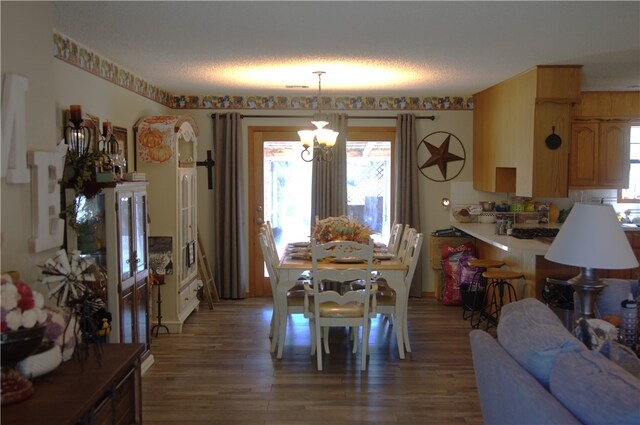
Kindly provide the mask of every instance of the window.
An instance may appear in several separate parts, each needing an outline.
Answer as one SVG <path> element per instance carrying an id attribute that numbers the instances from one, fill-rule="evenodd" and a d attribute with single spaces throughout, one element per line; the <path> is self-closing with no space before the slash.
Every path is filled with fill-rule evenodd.
<path id="1" fill-rule="evenodd" d="M 629 188 L 618 190 L 618 202 L 628 202 L 640 203 L 640 125 L 632 125 L 630 128 L 630 161 Z"/>

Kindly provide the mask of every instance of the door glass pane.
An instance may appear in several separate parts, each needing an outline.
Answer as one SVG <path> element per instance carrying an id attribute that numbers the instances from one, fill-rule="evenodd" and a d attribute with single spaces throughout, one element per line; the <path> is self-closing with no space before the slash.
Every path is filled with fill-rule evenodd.
<path id="1" fill-rule="evenodd" d="M 375 241 L 387 242 L 389 235 L 391 202 L 391 142 L 369 141 L 347 141 L 347 201 L 348 215 L 352 218 L 367 225 L 374 233 L 372 237 Z"/>
<path id="2" fill-rule="evenodd" d="M 119 196 L 119 207 L 118 216 L 119 226 L 118 230 L 120 247 L 121 253 L 120 260 L 121 280 L 126 280 L 132 276 L 131 257 L 131 247 L 132 243 L 131 239 L 132 231 L 131 227 L 132 203 L 132 196 L 128 194 Z"/>
<path id="3" fill-rule="evenodd" d="M 263 146 L 264 174 L 263 178 L 264 186 L 264 220 L 271 222 L 278 251 L 280 255 L 284 252 L 284 248 L 288 242 L 304 240 L 308 239 L 310 231 L 311 179 L 312 164 L 302 160 L 300 156 L 300 142 L 284 141 L 286 142 L 268 141 Z"/>
<path id="4" fill-rule="evenodd" d="M 147 269 L 147 251 L 146 216 L 146 196 L 141 193 L 135 193 L 135 211 L 134 216 L 135 224 L 136 252 L 137 260 L 136 262 L 137 272 L 141 272 Z"/>

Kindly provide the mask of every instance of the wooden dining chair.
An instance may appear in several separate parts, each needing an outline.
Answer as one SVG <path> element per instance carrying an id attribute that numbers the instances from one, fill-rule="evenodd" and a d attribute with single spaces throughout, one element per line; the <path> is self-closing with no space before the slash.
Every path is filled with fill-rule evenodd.
<path id="1" fill-rule="evenodd" d="M 401 261 L 408 266 L 404 279 L 404 284 L 406 292 L 406 298 L 404 304 L 405 308 L 403 312 L 401 321 L 395 320 L 396 315 L 396 293 L 387 286 L 383 290 L 376 292 L 377 304 L 377 312 L 382 314 L 389 315 L 395 319 L 391 322 L 395 325 L 397 337 L 399 354 L 402 356 L 402 350 L 406 349 L 407 353 L 412 351 L 409 342 L 407 314 L 408 298 L 413 277 L 420 258 L 420 252 L 424 237 L 422 233 L 415 233 L 414 231 L 411 235 L 407 245 L 406 254 Z"/>
<path id="2" fill-rule="evenodd" d="M 403 231 L 404 225 L 394 222 L 392 226 L 389 239 L 387 246 L 387 252 L 393 255 L 397 254 L 399 244 Z"/>
<path id="3" fill-rule="evenodd" d="M 292 286 L 292 288 L 287 290 L 287 318 L 289 314 L 304 314 L 304 285 L 296 286 L 296 284 L 287 285 L 280 281 L 280 277 L 278 269 L 278 260 L 273 260 L 274 256 L 266 229 L 261 229 L 258 236 L 260 245 L 269 277 L 273 299 L 273 308 L 270 327 L 270 333 L 271 341 L 270 352 L 275 352 L 277 348 L 277 358 L 281 358 L 286 337 L 286 326 L 282 327 L 282 333 L 279 332 L 280 326 L 280 314 L 276 300 L 276 296 L 286 287 Z"/>
<path id="4" fill-rule="evenodd" d="M 348 241 L 332 242 L 324 244 L 318 244 L 312 239 L 312 273 L 314 280 L 313 285 L 305 284 L 306 293 L 304 301 L 304 308 L 305 316 L 310 319 L 310 323 L 315 349 L 318 371 L 323 369 L 322 359 L 324 351 L 328 353 L 328 328 L 333 327 L 348 327 L 357 329 L 362 328 L 361 359 L 361 370 L 366 370 L 370 321 L 375 315 L 375 298 L 374 294 L 377 286 L 371 282 L 371 274 L 374 242 L 370 239 L 368 244 L 360 244 L 356 242 Z M 355 291 L 348 289 L 342 293 L 320 284 L 325 281 L 336 282 L 348 282 L 361 279 L 364 283 L 364 289 Z M 335 263 L 335 267 L 318 266 L 325 261 L 331 261 Z M 354 338 L 359 339 L 360 332 L 354 332 Z M 322 332 L 327 327 L 327 332 Z M 322 343 L 324 335 L 324 346 Z"/>

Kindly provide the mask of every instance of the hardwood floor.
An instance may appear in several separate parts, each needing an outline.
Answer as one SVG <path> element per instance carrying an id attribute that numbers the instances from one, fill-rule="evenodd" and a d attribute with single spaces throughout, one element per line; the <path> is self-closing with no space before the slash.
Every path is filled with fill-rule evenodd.
<path id="1" fill-rule="evenodd" d="M 331 353 L 324 357 L 324 371 L 317 372 L 315 357 L 310 356 L 308 324 L 302 315 L 291 315 L 283 357 L 280 361 L 269 350 L 268 332 L 272 304 L 270 298 L 253 298 L 239 301 L 221 301 L 211 311 L 204 302 L 199 310 L 189 317 L 181 334 L 161 334 L 151 342 L 155 362 L 143 377 L 143 418 L 145 424 L 360 424 L 483 424 L 476 387 L 468 336 L 470 322 L 462 320 L 460 307 L 443 306 L 433 299 L 411 299 L 409 305 L 409 330 L 413 352 L 403 360 L 399 359 L 392 326 L 379 318 L 372 321 L 369 364 L 365 373 L 359 370 L 359 354 L 351 355 L 347 332 L 332 328 L 330 339 Z"/>

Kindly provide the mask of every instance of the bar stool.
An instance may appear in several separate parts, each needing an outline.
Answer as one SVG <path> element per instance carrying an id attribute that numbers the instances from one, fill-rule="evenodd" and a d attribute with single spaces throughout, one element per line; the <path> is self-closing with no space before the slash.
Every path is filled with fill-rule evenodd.
<path id="1" fill-rule="evenodd" d="M 514 287 L 510 282 L 511 280 L 524 278 L 524 275 L 520 272 L 495 269 L 489 269 L 483 273 L 483 277 L 490 281 L 486 289 L 486 296 L 490 301 L 485 305 L 484 310 L 481 315 L 486 321 L 485 330 L 488 330 L 491 325 L 497 325 L 500 315 L 501 309 L 506 303 L 517 301 L 517 295 Z"/>
<path id="2" fill-rule="evenodd" d="M 505 264 L 502 260 L 488 259 L 473 259 L 468 261 L 469 266 L 477 268 L 477 270 L 473 277 L 471 282 L 466 291 L 462 291 L 462 295 L 463 309 L 462 314 L 463 320 L 471 319 L 471 323 L 474 324 L 474 316 L 482 311 L 484 300 L 484 291 L 486 287 L 486 282 L 482 275 L 488 268 L 500 268 Z"/>

